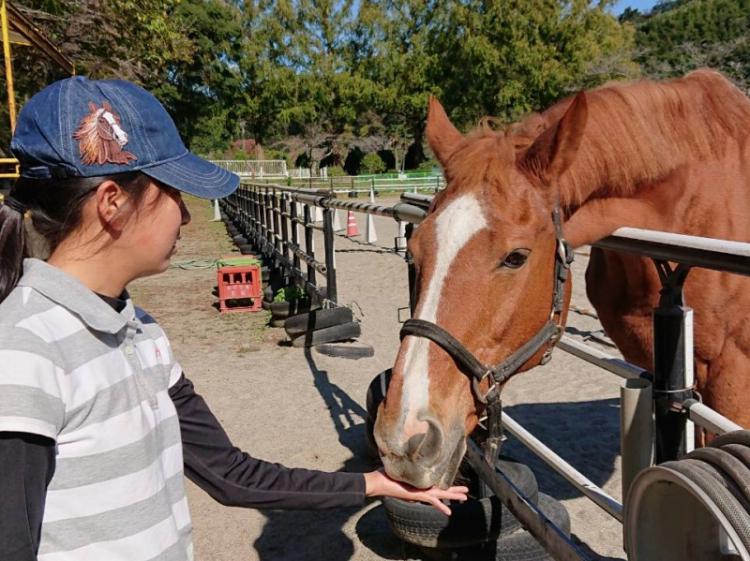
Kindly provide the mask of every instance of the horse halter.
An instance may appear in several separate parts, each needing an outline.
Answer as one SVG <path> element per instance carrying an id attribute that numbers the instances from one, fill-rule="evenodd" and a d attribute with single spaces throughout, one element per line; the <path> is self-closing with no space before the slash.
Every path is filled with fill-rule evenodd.
<path id="1" fill-rule="evenodd" d="M 495 366 L 487 366 L 480 362 L 469 350 L 447 331 L 435 323 L 420 319 L 409 319 L 404 323 L 400 332 L 401 339 L 409 335 L 427 338 L 439 346 L 450 356 L 463 372 L 471 377 L 473 393 L 479 402 L 488 405 L 499 402 L 499 386 L 514 374 L 546 344 L 547 347 L 539 364 L 545 364 L 551 357 L 551 352 L 562 335 L 564 328 L 563 320 L 565 287 L 569 274 L 570 265 L 573 260 L 573 251 L 563 236 L 559 206 L 555 206 L 552 215 L 556 239 L 556 246 L 551 314 L 548 319 L 535 335 L 503 361 Z M 480 386 L 487 377 L 491 381 L 487 392 L 482 393 Z"/>

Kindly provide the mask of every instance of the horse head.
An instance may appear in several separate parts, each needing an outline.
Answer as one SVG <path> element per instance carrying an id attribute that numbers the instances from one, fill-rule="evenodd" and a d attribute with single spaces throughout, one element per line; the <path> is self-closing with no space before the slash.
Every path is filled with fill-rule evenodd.
<path id="1" fill-rule="evenodd" d="M 557 206 L 556 179 L 567 170 L 577 151 L 579 134 L 587 119 L 586 94 L 579 94 L 558 121 L 548 125 L 537 117 L 526 121 L 529 126 L 498 132 L 483 127 L 465 137 L 452 125 L 440 103 L 431 98 L 426 129 L 429 145 L 443 167 L 448 187 L 435 197 L 428 215 L 411 238 L 408 248 L 416 269 L 416 304 L 414 318 L 435 324 L 451 335 L 484 366 L 503 362 L 550 323 L 559 232 L 552 218 Z M 479 395 L 489 390 L 490 380 L 485 378 L 475 389 L 462 366 L 442 348 L 427 338 L 406 335 L 400 345 L 387 395 L 378 412 L 374 434 L 387 474 L 421 488 L 451 484 L 465 451 L 467 436 L 474 430 L 485 407 Z M 558 283 L 560 306 L 556 320 L 563 325 L 570 296 L 570 283 Z M 550 347 L 542 345 L 526 358 L 516 371 L 523 371 L 538 365 Z"/>
<path id="2" fill-rule="evenodd" d="M 125 164 L 137 159 L 135 155 L 122 149 L 128 142 L 128 136 L 121 126 L 121 120 L 108 102 L 104 101 L 100 109 L 93 101 L 88 103 L 89 113 L 83 117 L 73 136 L 79 143 L 79 148 L 82 162 L 87 165 L 97 164 L 102 165 L 106 163 Z"/>

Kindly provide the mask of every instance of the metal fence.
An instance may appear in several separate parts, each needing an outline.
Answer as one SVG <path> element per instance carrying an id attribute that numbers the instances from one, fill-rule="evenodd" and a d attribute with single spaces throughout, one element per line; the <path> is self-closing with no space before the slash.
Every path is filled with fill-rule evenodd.
<path id="1" fill-rule="evenodd" d="M 693 447 L 688 420 L 716 434 L 739 430 L 740 426 L 692 398 L 693 366 L 692 310 L 683 304 L 682 287 L 690 267 L 700 267 L 750 276 L 750 244 L 628 228 L 621 228 L 594 246 L 650 257 L 659 269 L 665 287 L 659 306 L 654 312 L 654 369 L 649 372 L 567 336 L 562 337 L 557 348 L 625 379 L 621 392 L 621 413 L 623 424 L 633 428 L 624 433 L 621 443 L 623 462 L 623 496 L 638 471 L 653 464 L 676 459 Z M 385 206 L 336 199 L 336 190 L 302 190 L 276 185 L 248 183 L 222 202 L 225 211 L 260 249 L 303 286 L 336 304 L 336 289 L 332 211 L 342 209 L 390 217 L 407 224 L 404 235 L 409 238 L 414 227 L 424 219 L 431 196 L 415 193 L 403 193 L 400 204 Z M 504 429 L 515 437 L 589 499 L 618 521 L 623 521 L 623 506 L 509 416 L 502 413 Z M 324 260 L 317 258 L 312 243 L 312 234 L 315 227 L 324 230 Z M 582 558 L 573 544 L 558 557 L 566 559 Z M 408 265 L 412 311 L 414 306 L 414 265 Z M 315 272 L 325 275 L 328 291 L 321 295 Z M 304 228 L 305 250 L 301 248 L 296 226 Z M 322 224 L 316 224 L 314 209 L 322 209 Z M 559 545 L 560 535 L 544 535 Z M 301 262 L 307 263 L 307 272 L 301 270 Z M 645 395 L 649 406 L 643 408 Z"/>

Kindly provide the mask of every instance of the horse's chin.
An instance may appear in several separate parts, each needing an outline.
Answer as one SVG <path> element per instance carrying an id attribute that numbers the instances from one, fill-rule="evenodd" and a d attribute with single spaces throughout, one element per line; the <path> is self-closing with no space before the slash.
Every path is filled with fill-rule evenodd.
<path id="1" fill-rule="evenodd" d="M 464 437 L 458 440 L 457 445 L 447 462 L 443 474 L 437 484 L 441 488 L 445 489 L 452 486 L 457 474 L 464 455 L 466 451 L 466 441 Z"/>

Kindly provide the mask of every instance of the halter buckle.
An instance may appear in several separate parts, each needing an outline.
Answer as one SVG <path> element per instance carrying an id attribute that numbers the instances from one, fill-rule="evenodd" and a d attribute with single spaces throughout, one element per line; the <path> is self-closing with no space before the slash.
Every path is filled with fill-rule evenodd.
<path id="1" fill-rule="evenodd" d="M 492 395 L 498 393 L 497 385 L 492 374 L 492 370 L 487 370 L 480 378 L 472 377 L 471 380 L 473 393 L 478 401 L 483 404 L 487 405 Z M 486 378 L 490 378 L 490 383 L 487 392 L 483 393 L 480 387 L 481 384 Z"/>

